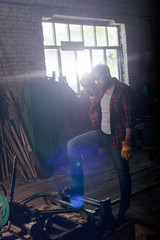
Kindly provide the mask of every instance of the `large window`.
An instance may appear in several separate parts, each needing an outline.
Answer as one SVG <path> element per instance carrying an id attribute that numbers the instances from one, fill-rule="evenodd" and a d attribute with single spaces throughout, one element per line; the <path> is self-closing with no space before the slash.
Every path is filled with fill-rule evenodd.
<path id="1" fill-rule="evenodd" d="M 59 80 L 62 76 L 66 76 L 67 81 L 70 87 L 76 92 L 80 91 L 80 87 L 79 80 L 81 76 L 84 72 L 91 71 L 94 65 L 99 63 L 103 63 L 108 65 L 111 71 L 111 75 L 118 78 L 120 81 L 121 71 L 120 61 L 121 45 L 119 42 L 119 30 L 118 26 L 101 26 L 89 25 L 72 24 L 64 23 L 42 22 L 43 29 L 46 70 L 47 76 L 51 77 L 55 72 L 56 80 Z"/>

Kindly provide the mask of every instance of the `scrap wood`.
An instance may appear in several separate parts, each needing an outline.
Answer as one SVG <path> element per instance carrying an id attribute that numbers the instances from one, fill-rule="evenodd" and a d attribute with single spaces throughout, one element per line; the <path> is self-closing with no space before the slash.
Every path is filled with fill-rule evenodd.
<path id="1" fill-rule="evenodd" d="M 33 170 L 30 162 L 29 161 L 29 160 L 25 152 L 21 143 L 15 130 L 13 125 L 11 123 L 10 127 L 12 132 L 19 147 L 24 158 L 24 160 L 27 166 L 30 171 L 30 172 L 35 179 L 37 177 L 35 172 Z"/>
<path id="2" fill-rule="evenodd" d="M 32 162 L 32 166 L 34 166 L 34 168 L 38 177 L 43 178 L 45 177 L 44 171 L 40 165 L 40 164 L 34 150 L 33 149 L 29 140 L 29 137 L 27 136 L 27 132 L 26 132 L 24 127 L 22 123 L 22 121 L 20 121 L 19 128 L 21 134 L 22 140 L 26 150 L 27 150 L 28 153 Z"/>
<path id="3" fill-rule="evenodd" d="M 9 100 L 10 98 L 10 103 L 11 103 L 16 113 L 15 116 L 16 118 L 14 122 L 17 128 L 18 132 L 21 132 L 21 137 L 23 136 L 22 142 L 23 141 L 24 141 L 23 143 L 24 147 L 27 151 L 29 155 L 29 157 L 32 163 L 32 168 L 34 172 L 36 178 L 37 176 L 41 177 L 39 178 L 44 177 L 44 171 L 42 169 L 35 153 L 32 146 L 31 147 L 29 136 L 28 137 L 27 132 L 24 125 L 23 126 L 23 122 L 18 105 L 17 104 L 11 91 L 7 90 L 7 95 Z"/>
<path id="4" fill-rule="evenodd" d="M 8 154 L 8 158 L 12 164 L 13 166 L 13 161 L 15 154 L 14 155 L 12 148 L 11 150 L 11 146 L 8 145 L 10 144 L 6 141 L 7 152 Z M 19 174 L 20 175 L 26 180 L 28 180 L 28 178 L 25 174 L 23 170 L 23 169 L 19 163 L 18 161 L 17 166 L 18 171 L 17 171 Z"/>
<path id="5" fill-rule="evenodd" d="M 6 178 L 4 168 L 3 160 L 3 156 L 1 155 L 1 151 L 0 154 L 0 163 L 2 176 L 2 180 L 5 181 Z"/>
<path id="6" fill-rule="evenodd" d="M 13 164 L 11 157 L 12 156 L 16 155 L 18 158 L 18 163 L 17 167 L 20 174 L 22 176 L 26 179 L 32 178 L 36 178 L 38 177 L 43 178 L 45 177 L 45 173 L 41 166 L 37 157 L 30 142 L 30 139 L 24 126 L 22 117 L 21 116 L 19 108 L 15 100 L 12 92 L 7 89 L 5 93 L 3 93 L 3 99 L 7 100 L 7 109 L 10 105 L 13 113 L 14 113 L 11 119 L 9 120 L 7 115 L 2 112 L 0 118 L 1 118 L 0 123 L 0 135 L 2 140 L 0 146 L 1 144 L 1 151 L 3 150 L 2 154 L 3 162 L 2 170 L 3 172 L 3 180 L 7 180 L 10 176 L 10 172 L 11 168 L 9 170 L 9 163 Z M 2 122 L 3 124 L 5 126 L 2 126 Z"/>
<path id="7" fill-rule="evenodd" d="M 7 178 L 9 178 L 8 164 L 7 160 L 6 149 L 4 137 L 4 132 L 1 118 L 0 121 L 0 129 L 2 141 L 3 151 L 5 163 L 6 177 Z"/>
<path id="8" fill-rule="evenodd" d="M 12 130 L 6 123 L 4 129 L 5 127 L 4 138 L 7 139 L 10 143 L 10 144 L 14 150 L 14 152 L 18 158 L 19 160 L 19 164 L 22 168 L 25 176 L 28 178 L 38 177 L 34 167 L 33 160 L 33 159 L 29 153 L 32 152 L 33 157 L 34 155 L 34 160 L 37 159 L 35 153 L 34 152 L 32 148 L 32 150 L 28 152 L 25 147 L 27 145 L 20 144 L 19 145 L 21 136 L 20 135 L 18 139 L 18 135 L 14 133 L 16 132 L 17 134 L 16 130 L 13 134 L 13 127 Z M 8 118 L 7 114 L 4 114 L 9 107 L 11 107 L 13 111 L 10 111 L 14 114 L 12 118 L 14 122 L 15 126 L 18 126 L 22 123 L 22 119 L 19 108 L 15 99 L 12 91 L 10 91 L 9 86 L 3 65 L 3 61 L 0 61 L 3 73 L 6 83 L 5 94 L 3 91 L 3 94 L 1 93 L 3 100 L 7 103 L 7 107 L 3 104 L 1 104 L 5 107 L 0 109 L 4 112 L 0 114 L 0 118 L 4 120 L 7 120 Z M 4 150 L 3 155 L 4 155 L 6 166 L 7 164 L 7 155 L 5 147 L 5 142 L 3 142 L 4 146 L 3 148 Z M 37 160 L 36 165 L 36 171 L 37 169 L 39 170 L 38 160 Z M 16 129 L 20 132 L 18 127 Z M 8 171 L 7 173 L 7 177 L 9 175 Z M 7 172 L 8 170 L 8 166 L 6 170 Z"/>
<path id="9" fill-rule="evenodd" d="M 22 121 L 20 121 L 19 125 L 19 129 L 22 139 L 24 145 L 28 152 L 32 152 L 33 151 L 30 143 L 28 139 L 27 133 L 26 132 L 22 123 Z"/>
<path id="10" fill-rule="evenodd" d="M 30 173 L 30 171 L 29 171 L 25 161 L 24 160 L 22 155 L 16 144 L 14 138 L 13 140 L 13 135 L 11 135 L 8 127 L 8 123 L 7 125 L 5 121 L 4 129 L 6 134 L 6 136 L 10 142 L 14 150 L 15 154 L 18 158 L 19 162 L 21 165 L 26 176 L 31 177 L 32 179 L 32 175 Z"/>
<path id="11" fill-rule="evenodd" d="M 35 167 L 35 165 L 31 156 L 30 155 L 31 150 L 29 146 L 27 144 L 25 140 L 22 132 L 21 127 L 19 127 L 20 137 L 21 135 L 23 145 L 24 147 L 24 151 L 27 157 L 30 161 L 32 165 L 33 170 L 36 177 L 37 177 L 37 173 Z"/>

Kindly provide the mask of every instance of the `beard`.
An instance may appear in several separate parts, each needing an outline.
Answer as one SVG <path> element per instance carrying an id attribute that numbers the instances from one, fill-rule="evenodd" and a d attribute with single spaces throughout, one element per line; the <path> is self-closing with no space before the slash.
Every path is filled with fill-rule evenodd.
<path id="1" fill-rule="evenodd" d="M 108 89 L 112 86 L 113 82 L 112 78 L 110 77 L 106 77 L 108 78 L 104 78 L 103 80 L 100 84 L 101 87 L 106 90 Z"/>

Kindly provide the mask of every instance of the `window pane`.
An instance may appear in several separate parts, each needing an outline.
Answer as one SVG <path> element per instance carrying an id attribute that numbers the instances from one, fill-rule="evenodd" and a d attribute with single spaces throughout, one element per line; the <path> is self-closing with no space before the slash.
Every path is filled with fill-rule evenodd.
<path id="1" fill-rule="evenodd" d="M 61 41 L 66 41 L 70 40 L 68 38 L 68 29 L 67 24 L 55 23 L 56 40 L 56 45 L 60 46 L 61 45 Z"/>
<path id="2" fill-rule="evenodd" d="M 43 32 L 44 41 L 44 45 L 55 45 L 54 41 L 53 32 L 53 27 L 52 23 L 47 23 L 43 22 L 42 24 Z"/>
<path id="3" fill-rule="evenodd" d="M 96 30 L 96 34 L 97 46 L 106 46 L 107 45 L 106 36 L 106 28 L 104 27 L 98 27 L 97 25 Z"/>
<path id="4" fill-rule="evenodd" d="M 56 73 L 56 77 L 60 76 L 59 75 L 58 66 L 57 51 L 58 50 L 52 49 L 54 50 L 50 49 L 45 49 L 45 58 L 46 68 L 46 72 L 47 76 L 51 77 L 52 76 L 52 72 L 55 71 Z"/>
<path id="5" fill-rule="evenodd" d="M 63 76 L 66 76 L 67 80 L 67 81 L 69 85 L 73 90 L 77 92 L 77 88 L 76 71 L 75 60 L 74 56 L 74 52 L 72 51 L 63 51 L 61 52 L 62 62 L 62 72 Z"/>
<path id="6" fill-rule="evenodd" d="M 92 50 L 93 67 L 94 66 L 97 64 L 101 63 L 104 64 L 104 51 L 102 50 Z"/>
<path id="7" fill-rule="evenodd" d="M 116 77 L 119 78 L 118 69 L 118 65 L 117 54 L 117 50 L 106 50 L 107 62 L 107 64 L 110 69 L 110 70 L 112 77 Z"/>
<path id="8" fill-rule="evenodd" d="M 84 45 L 87 46 L 95 46 L 94 30 L 94 27 L 92 26 L 83 26 L 84 40 Z"/>
<path id="9" fill-rule="evenodd" d="M 119 45 L 118 38 L 118 28 L 116 27 L 107 27 L 108 35 L 108 42 L 109 46 L 118 46 Z"/>
<path id="10" fill-rule="evenodd" d="M 77 67 L 79 75 L 79 78 L 81 78 L 82 74 L 86 72 L 90 72 L 91 70 L 91 65 L 89 53 L 89 50 L 86 50 L 82 51 L 78 51 L 77 54 Z"/>
<path id="11" fill-rule="evenodd" d="M 71 41 L 82 41 L 82 39 L 81 26 L 79 25 L 70 24 L 69 26 L 70 28 Z"/>

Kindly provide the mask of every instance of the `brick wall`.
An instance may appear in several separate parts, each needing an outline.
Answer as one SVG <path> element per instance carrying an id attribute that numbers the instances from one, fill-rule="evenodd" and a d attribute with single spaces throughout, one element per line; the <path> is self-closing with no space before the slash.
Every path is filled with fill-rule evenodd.
<path id="1" fill-rule="evenodd" d="M 38 12 L 36 8 L 29 6 L 20 6 L 12 5 L 0 4 L 0 64 L 0 82 L 4 82 L 4 71 L 8 82 L 20 81 L 29 79 L 34 77 L 45 76 L 45 69 L 43 47 L 43 43 L 41 21 L 41 17 Z"/>
<path id="2" fill-rule="evenodd" d="M 153 79 L 154 79 L 155 71 L 154 66 L 154 62 L 153 41 L 153 35 L 151 27 L 151 20 L 149 19 L 141 19 L 141 17 L 132 17 L 128 19 L 126 26 L 127 43 L 128 57 L 128 63 L 129 77 L 131 84 L 133 87 L 140 86 L 146 83 L 150 83 L 152 78 Z"/>
<path id="3" fill-rule="evenodd" d="M 55 13 L 67 15 L 87 16 L 91 17 L 104 18 L 115 20 L 115 22 L 124 24 L 127 38 L 127 47 L 128 59 L 125 59 L 126 63 L 128 60 L 128 73 L 130 85 L 134 88 L 143 84 L 146 83 L 154 82 L 156 78 L 155 76 L 156 72 L 154 61 L 155 50 L 154 45 L 154 34 L 152 30 L 152 24 L 155 20 L 154 9 L 154 5 L 151 0 L 140 0 L 138 3 L 132 0 L 111 0 L 80 0 L 27 0 L 7 0 L 5 1 L 0 1 L 0 59 L 1 63 L 0 68 L 0 83 L 5 82 L 3 70 L 4 69 L 8 81 L 13 83 L 31 79 L 34 77 L 37 79 L 40 77 L 45 76 L 45 67 L 43 47 L 43 38 L 41 24 L 42 17 L 50 17 Z"/>

